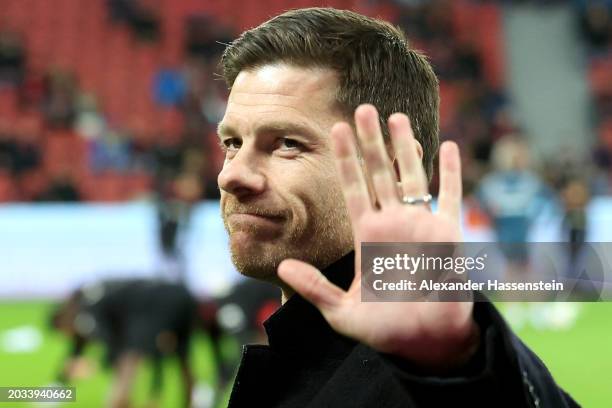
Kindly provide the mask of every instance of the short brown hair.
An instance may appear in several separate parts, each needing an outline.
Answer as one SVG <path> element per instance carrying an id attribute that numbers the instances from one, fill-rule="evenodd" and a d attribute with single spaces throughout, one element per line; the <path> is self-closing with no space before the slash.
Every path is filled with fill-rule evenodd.
<path id="1" fill-rule="evenodd" d="M 338 75 L 337 102 L 351 122 L 354 110 L 362 103 L 371 103 L 379 110 L 384 138 L 389 141 L 389 132 L 385 120 L 394 112 L 404 112 L 410 117 L 416 138 L 423 146 L 423 165 L 430 180 L 433 170 L 433 161 L 439 145 L 439 94 L 438 81 L 429 62 L 423 55 L 409 47 L 405 34 L 399 29 L 387 22 L 371 18 L 349 11 L 330 8 L 308 8 L 287 11 L 244 33 L 227 47 L 222 58 L 223 75 L 230 88 L 241 71 L 279 62 L 287 63 L 301 67 L 319 67 L 332 68 Z"/>

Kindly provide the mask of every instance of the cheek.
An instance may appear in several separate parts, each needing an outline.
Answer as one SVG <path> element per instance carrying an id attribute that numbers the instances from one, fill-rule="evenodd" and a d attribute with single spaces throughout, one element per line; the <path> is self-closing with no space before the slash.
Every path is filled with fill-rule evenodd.
<path id="1" fill-rule="evenodd" d="M 316 222 L 321 223 L 325 220 L 320 218 L 334 217 L 335 211 L 339 206 L 343 205 L 343 200 L 341 188 L 335 172 L 326 171 L 317 173 L 316 178 L 311 174 L 309 178 L 305 179 L 303 184 L 304 194 L 303 200 L 306 212 L 309 218 L 316 218 L 314 219 L 308 219 L 310 223 Z"/>
<path id="2" fill-rule="evenodd" d="M 342 194 L 333 161 L 329 158 L 318 155 L 292 161 L 290 165 L 276 171 L 275 183 L 277 194 L 291 212 L 293 217 L 293 227 L 297 229 L 304 229 L 314 223 L 322 223 L 321 217 L 329 217 L 328 210 L 331 206 L 338 205 L 338 198 L 342 199 Z"/>

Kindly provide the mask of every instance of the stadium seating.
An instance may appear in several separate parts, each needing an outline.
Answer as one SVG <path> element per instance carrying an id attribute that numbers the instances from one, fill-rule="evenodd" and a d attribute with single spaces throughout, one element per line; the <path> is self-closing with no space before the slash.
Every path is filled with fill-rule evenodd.
<path id="1" fill-rule="evenodd" d="M 24 37 L 30 75 L 41 75 L 55 66 L 76 73 L 80 89 L 96 96 L 110 124 L 125 128 L 138 119 L 142 133 L 151 135 L 168 123 L 168 115 L 157 107 L 152 96 L 153 77 L 161 66 L 179 67 L 185 57 L 185 22 L 189 16 L 208 15 L 213 19 L 229 26 L 236 32 L 252 27 L 272 16 L 288 9 L 314 5 L 312 1 L 303 0 L 243 1 L 238 8 L 233 3 L 219 0 L 143 0 L 142 4 L 150 8 L 160 19 L 160 41 L 141 42 L 136 39 L 127 26 L 110 21 L 105 0 L 4 0 L 0 12 L 0 21 L 10 21 L 9 27 Z M 130 172 L 92 177 L 87 160 L 87 140 L 74 133 L 59 135 L 52 131 L 43 131 L 43 168 L 25 181 L 22 190 L 28 192 L 21 198 L 8 186 L 16 181 L 3 181 L 3 199 L 28 199 L 40 183 L 59 171 L 70 171 L 80 183 L 78 187 L 87 200 L 118 200 L 132 198 L 150 186 L 150 175 L 135 175 Z M 472 41 L 483 59 L 485 79 L 494 87 L 503 87 L 504 78 L 500 15 L 499 7 L 492 3 L 482 3 L 460 0 L 451 2 L 455 32 L 459 41 Z M 394 21 L 398 7 L 393 2 L 363 2 L 355 0 L 332 0 L 324 3 L 333 7 L 350 9 Z M 442 128 L 450 126 L 457 114 L 458 90 L 452 83 L 442 83 Z M 20 116 L 17 91 L 3 88 L 0 92 L 0 118 L 12 121 Z M 593 71 L 593 77 L 606 76 L 597 72 L 607 69 L 607 66 Z M 598 87 L 610 86 L 599 80 L 595 80 Z"/>

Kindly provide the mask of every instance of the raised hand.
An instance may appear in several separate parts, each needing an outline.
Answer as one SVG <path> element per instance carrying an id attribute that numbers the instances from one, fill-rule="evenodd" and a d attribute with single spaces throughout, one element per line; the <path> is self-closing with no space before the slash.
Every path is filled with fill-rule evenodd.
<path id="1" fill-rule="evenodd" d="M 339 174 L 354 233 L 356 257 L 355 278 L 347 292 L 329 282 L 315 267 L 297 260 L 285 260 L 278 267 L 278 276 L 318 308 L 332 327 L 338 332 L 366 344 L 379 351 L 396 355 L 433 371 L 441 371 L 458 365 L 467 360 L 478 345 L 478 329 L 472 318 L 473 302 L 361 302 L 360 246 L 362 242 L 460 242 L 461 170 L 458 148 L 452 141 L 443 143 L 440 150 L 440 193 L 438 199 L 438 212 L 434 214 L 425 205 L 409 205 L 402 203 L 402 197 L 421 197 L 427 194 L 427 182 L 409 120 L 405 114 L 393 114 L 388 121 L 394 151 L 400 174 L 399 186 L 382 137 L 376 110 L 372 105 L 361 105 L 355 112 L 356 127 L 366 171 L 360 161 L 356 140 L 348 123 L 338 123 L 332 128 L 331 136 Z M 367 178 L 371 187 L 369 191 Z"/>

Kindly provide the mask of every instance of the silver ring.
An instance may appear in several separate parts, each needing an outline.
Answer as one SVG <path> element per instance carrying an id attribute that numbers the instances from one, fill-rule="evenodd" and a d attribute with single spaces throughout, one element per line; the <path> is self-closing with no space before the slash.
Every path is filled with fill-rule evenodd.
<path id="1" fill-rule="evenodd" d="M 421 197 L 412 197 L 405 195 L 407 196 L 402 197 L 401 201 L 403 204 L 412 205 L 429 204 L 432 200 L 432 196 L 431 194 L 427 194 Z"/>

